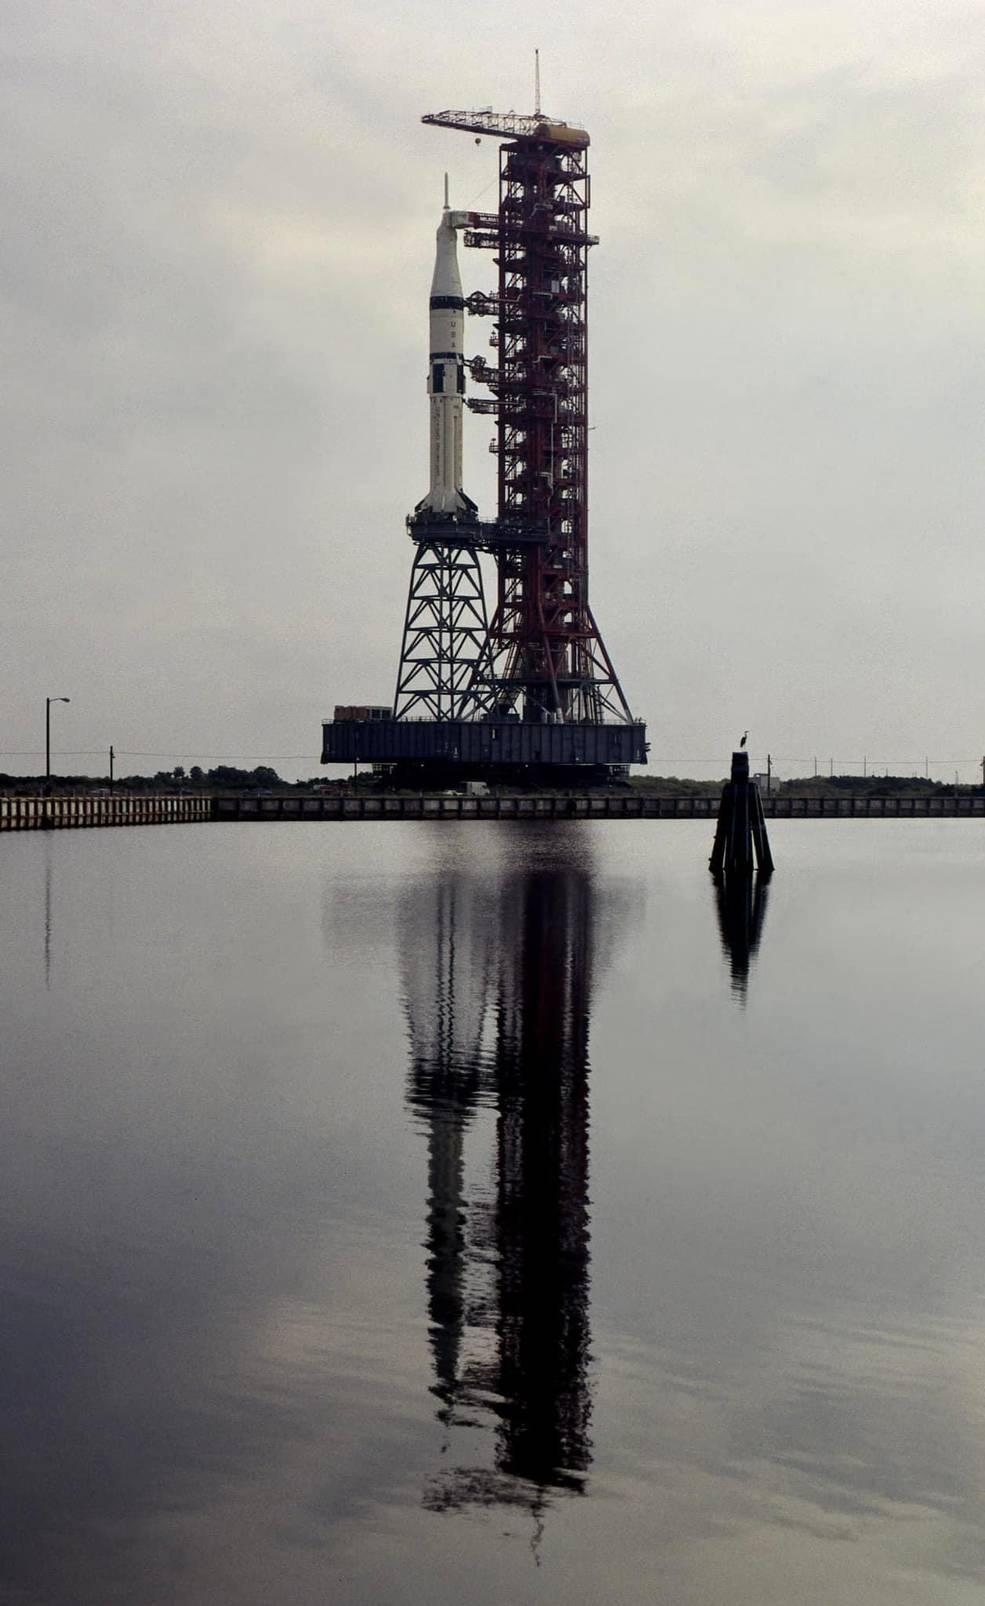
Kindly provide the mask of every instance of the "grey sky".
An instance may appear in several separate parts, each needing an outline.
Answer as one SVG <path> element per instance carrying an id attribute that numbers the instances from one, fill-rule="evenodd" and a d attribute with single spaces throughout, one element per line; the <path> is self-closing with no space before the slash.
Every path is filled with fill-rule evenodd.
<path id="1" fill-rule="evenodd" d="M 56 746 L 161 753 L 128 769 L 222 756 L 309 755 L 283 773 L 315 771 L 320 721 L 336 702 L 390 699 L 411 553 L 402 520 L 426 487 L 426 300 L 444 168 L 457 206 L 495 204 L 496 143 L 421 127 L 420 113 L 449 106 L 530 106 L 532 46 L 542 47 L 545 107 L 591 129 L 594 225 L 603 242 L 591 257 L 593 605 L 632 705 L 649 721 L 654 769 L 700 772 L 749 725 L 753 755 L 873 761 L 972 759 L 982 752 L 982 492 L 985 5 L 907 0 L 683 0 L 609 8 L 506 1 L 498 7 L 212 0 L 6 0 L 2 47 L 5 538 L 1 769 L 32 766 L 4 755 L 40 747 L 45 693 L 72 696 L 56 713 Z M 492 507 L 491 420 L 469 419 L 466 489 Z M 463 253 L 465 291 L 491 282 L 489 255 Z M 489 326 L 473 322 L 469 351 L 485 352 Z"/>

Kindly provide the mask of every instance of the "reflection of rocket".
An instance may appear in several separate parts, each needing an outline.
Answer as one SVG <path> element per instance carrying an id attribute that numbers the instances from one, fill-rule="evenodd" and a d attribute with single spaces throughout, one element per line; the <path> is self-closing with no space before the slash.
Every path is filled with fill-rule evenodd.
<path id="1" fill-rule="evenodd" d="M 464 302 L 457 258 L 457 245 L 454 222 L 463 216 L 449 212 L 446 177 L 445 204 L 436 237 L 437 249 L 429 303 L 430 362 L 427 388 L 430 402 L 430 487 L 427 495 L 418 505 L 414 512 L 474 518 L 476 506 L 462 489 L 462 435 L 465 376 L 463 344 L 464 326 Z"/>

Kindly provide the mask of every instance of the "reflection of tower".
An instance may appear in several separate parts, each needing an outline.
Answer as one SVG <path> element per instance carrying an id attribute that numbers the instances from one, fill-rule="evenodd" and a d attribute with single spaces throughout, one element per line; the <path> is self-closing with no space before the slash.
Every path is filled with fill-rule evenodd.
<path id="1" fill-rule="evenodd" d="M 458 1447 L 463 1461 L 427 1493 L 428 1503 L 441 1508 L 477 1500 L 539 1506 L 545 1489 L 578 1489 L 590 1461 L 589 1416 L 588 1039 L 595 893 L 581 850 L 577 868 L 568 860 L 491 879 L 462 873 L 410 894 L 403 905 L 401 934 L 412 1056 L 408 1102 L 426 1124 L 428 1144 L 428 1304 L 440 1418 L 450 1428 L 495 1427 L 495 1467 L 476 1467 L 474 1438 Z M 465 1167 L 465 1134 L 486 1107 L 495 1121 L 490 1188 Z"/>
<path id="2" fill-rule="evenodd" d="M 465 1250 L 464 1139 L 480 1090 L 478 1051 L 488 995 L 490 911 L 480 888 L 463 876 L 452 874 L 414 890 L 405 898 L 401 913 L 401 948 L 412 1059 L 409 1101 L 426 1119 L 428 1135 L 428 1291 L 431 1344 L 443 1419 L 451 1423 L 458 1389 L 465 1300 L 463 1255 Z"/>
<path id="3" fill-rule="evenodd" d="M 584 874 L 530 873 L 504 889 L 500 935 L 501 965 L 497 1006 L 496 1080 L 499 1105 L 498 1181 L 499 1313 L 499 1382 L 503 1470 L 538 1484 L 576 1487 L 589 1462 L 587 1371 L 589 1346 L 588 1097 L 588 1032 L 591 961 L 591 886 Z"/>
<path id="4" fill-rule="evenodd" d="M 744 1000 L 747 991 L 750 968 L 758 949 L 764 921 L 769 887 L 769 876 L 761 872 L 746 874 L 736 872 L 731 875 L 720 875 L 715 879 L 717 909 L 722 946 L 730 961 L 733 990 Z"/>

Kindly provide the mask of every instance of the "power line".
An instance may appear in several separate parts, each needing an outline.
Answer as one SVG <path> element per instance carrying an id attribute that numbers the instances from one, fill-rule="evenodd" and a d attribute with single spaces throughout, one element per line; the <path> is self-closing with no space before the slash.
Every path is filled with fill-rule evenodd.
<path id="1" fill-rule="evenodd" d="M 124 758 L 156 759 L 182 763 L 203 761 L 210 764 L 277 763 L 320 764 L 321 753 L 287 754 L 208 754 L 192 749 L 177 751 L 128 750 L 116 748 L 116 757 Z M 854 775 L 865 772 L 874 780 L 879 778 L 878 771 L 891 770 L 898 774 L 928 768 L 981 768 L 982 758 L 936 758 L 924 756 L 902 760 L 868 757 L 846 760 L 825 760 L 839 774 Z M 724 759 L 720 754 L 714 758 L 649 756 L 646 765 L 651 771 L 657 766 L 688 767 L 709 767 L 723 772 Z M 805 776 L 816 762 L 815 755 L 808 758 L 772 755 L 773 767 L 802 768 Z M 52 757 L 103 757 L 108 751 L 108 745 L 94 749 L 53 749 Z M 0 759 L 42 758 L 45 750 L 0 750 Z"/>
<path id="2" fill-rule="evenodd" d="M 282 755 L 261 754 L 257 755 L 240 754 L 226 755 L 205 754 L 188 750 L 178 753 L 146 752 L 131 750 L 116 749 L 119 756 L 171 758 L 182 759 L 191 757 L 204 758 L 213 762 L 231 762 L 237 759 L 257 760 L 264 759 L 280 762 L 320 759 L 320 754 Z"/>
<path id="3" fill-rule="evenodd" d="M 296 761 L 320 761 L 320 754 L 284 755 L 248 755 L 244 754 L 224 755 L 213 755 L 187 750 L 179 753 L 145 752 L 115 748 L 116 756 L 169 758 L 174 759 L 202 758 L 214 762 L 231 762 L 235 760 L 252 760 L 267 759 L 279 762 Z M 52 750 L 52 757 L 73 756 L 104 756 L 108 751 L 108 747 L 87 750 Z M 0 749 L 0 757 L 43 757 L 44 749 L 20 751 Z"/>

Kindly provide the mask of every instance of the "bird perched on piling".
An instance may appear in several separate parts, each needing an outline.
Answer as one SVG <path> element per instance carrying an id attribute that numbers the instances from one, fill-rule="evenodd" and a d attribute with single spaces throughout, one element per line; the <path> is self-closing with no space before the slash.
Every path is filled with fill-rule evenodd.
<path id="1" fill-rule="evenodd" d="M 740 749 L 745 747 L 748 735 L 748 730 L 744 732 L 744 733 L 740 741 L 739 745 Z"/>

